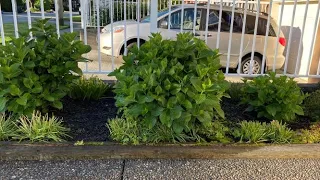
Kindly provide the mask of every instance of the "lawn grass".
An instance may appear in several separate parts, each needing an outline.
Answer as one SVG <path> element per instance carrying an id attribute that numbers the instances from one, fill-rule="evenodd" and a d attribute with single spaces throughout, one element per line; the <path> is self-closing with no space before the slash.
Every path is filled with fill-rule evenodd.
<path id="1" fill-rule="evenodd" d="M 72 18 L 74 23 L 75 22 L 81 22 L 81 16 L 80 15 L 78 16 L 73 16 Z M 70 18 L 66 18 L 68 17 L 64 18 L 64 20 L 68 20 L 69 22 Z"/>
<path id="2" fill-rule="evenodd" d="M 11 23 L 6 23 L 4 24 L 3 24 L 5 36 L 5 40 L 8 41 L 12 40 L 11 39 L 10 37 L 14 37 L 15 36 L 14 29 L 14 25 Z M 26 22 L 21 22 L 23 23 L 18 23 L 18 32 L 21 33 L 25 33 L 27 32 L 29 28 L 28 27 L 28 23 Z M 60 30 L 66 29 L 69 28 L 69 25 L 63 25 L 65 26 L 60 26 Z M 52 25 L 55 26 L 55 24 Z"/>

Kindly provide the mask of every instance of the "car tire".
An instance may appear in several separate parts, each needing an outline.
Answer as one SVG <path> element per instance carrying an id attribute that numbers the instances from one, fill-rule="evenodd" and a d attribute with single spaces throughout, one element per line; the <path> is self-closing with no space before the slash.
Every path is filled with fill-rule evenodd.
<path id="1" fill-rule="evenodd" d="M 253 59 L 252 74 L 259 74 L 261 73 L 262 65 L 262 61 L 260 57 L 256 56 L 254 56 Z M 240 70 L 241 74 L 249 74 L 250 68 L 250 64 L 251 56 L 249 57 L 247 57 L 242 60 Z"/>
<path id="2" fill-rule="evenodd" d="M 137 45 L 137 42 L 128 42 L 127 47 L 128 52 L 130 48 L 131 48 L 135 45 Z M 144 42 L 140 40 L 140 47 Z M 123 55 L 124 53 L 124 48 L 122 53 Z"/>

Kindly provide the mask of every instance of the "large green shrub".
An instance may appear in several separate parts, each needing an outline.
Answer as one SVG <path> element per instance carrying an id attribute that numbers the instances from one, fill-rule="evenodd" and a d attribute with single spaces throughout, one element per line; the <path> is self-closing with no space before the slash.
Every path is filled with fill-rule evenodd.
<path id="1" fill-rule="evenodd" d="M 311 119 L 315 121 L 319 121 L 320 119 L 320 90 L 318 90 L 313 92 L 312 92 L 309 97 L 306 98 L 304 102 L 304 107 L 305 115 L 310 117 Z"/>
<path id="2" fill-rule="evenodd" d="M 132 119 L 141 124 L 144 124 L 149 130 L 156 126 L 165 126 L 172 129 L 174 133 L 179 134 L 183 132 L 188 133 L 198 127 L 206 128 L 210 126 L 213 119 L 220 117 L 224 118 L 224 113 L 220 106 L 221 98 L 226 95 L 226 91 L 229 85 L 224 79 L 224 74 L 219 70 L 220 66 L 218 51 L 209 49 L 202 40 L 193 37 L 188 33 L 177 35 L 177 40 L 163 40 L 160 34 L 153 34 L 148 42 L 142 45 L 140 51 L 135 45 L 131 50 L 128 55 L 124 57 L 124 63 L 121 67 L 109 75 L 114 76 L 119 80 L 115 83 L 116 105 L 123 113 L 124 119 Z"/>
<path id="3" fill-rule="evenodd" d="M 65 33 L 59 38 L 54 27 L 48 24 L 46 20 L 40 20 L 36 22 L 31 30 L 33 38 L 29 39 L 27 34 L 17 39 L 12 39 L 12 43 L 5 45 L 0 45 L 0 112 L 8 111 L 20 115 L 31 115 L 34 110 L 39 110 L 46 111 L 49 105 L 50 106 L 60 109 L 63 107 L 61 99 L 68 93 L 71 83 L 82 75 L 82 71 L 78 66 L 78 62 L 87 61 L 81 55 L 90 51 L 90 46 L 85 45 L 80 41 L 76 40 L 77 33 Z"/>
<path id="4" fill-rule="evenodd" d="M 242 94 L 241 99 L 242 103 L 248 105 L 247 111 L 253 111 L 257 113 L 258 118 L 264 117 L 270 120 L 275 120 L 292 121 L 296 119 L 296 114 L 300 115 L 304 114 L 303 110 L 301 106 L 304 99 L 306 97 L 293 79 L 285 76 L 277 77 L 275 73 L 272 72 L 267 75 L 255 77 L 252 81 L 244 80 L 245 85 L 242 89 Z"/>

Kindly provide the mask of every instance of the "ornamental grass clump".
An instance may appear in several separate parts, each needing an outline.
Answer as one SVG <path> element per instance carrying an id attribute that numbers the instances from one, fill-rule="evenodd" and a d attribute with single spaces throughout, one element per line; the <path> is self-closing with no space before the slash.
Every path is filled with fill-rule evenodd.
<path id="1" fill-rule="evenodd" d="M 102 80 L 97 77 L 94 76 L 87 79 L 88 78 L 83 77 L 74 81 L 74 82 L 70 89 L 69 93 L 69 97 L 73 99 L 84 100 L 96 100 L 100 99 L 104 96 L 107 91 L 111 89 L 110 85 L 106 83 Z"/>
<path id="2" fill-rule="evenodd" d="M 205 128 L 209 126 L 214 119 L 224 118 L 224 113 L 220 105 L 221 98 L 229 95 L 225 94 L 230 84 L 225 79 L 223 72 L 219 70 L 221 66 L 219 58 L 218 50 L 211 50 L 202 40 L 195 38 L 189 33 L 182 33 L 177 35 L 177 40 L 163 40 L 160 34 L 152 34 L 149 41 L 143 44 L 140 49 L 136 46 L 130 49 L 129 55 L 123 57 L 124 63 L 121 67 L 110 74 L 110 76 L 115 76 L 118 80 L 114 87 L 116 105 L 122 114 L 124 119 L 130 119 L 135 121 L 150 130 L 155 127 L 164 126 L 172 130 L 168 131 L 178 135 L 182 133 L 189 134 L 199 127 Z"/>
<path id="3" fill-rule="evenodd" d="M 14 124 L 14 118 L 5 114 L 0 114 L 0 141 L 7 140 L 9 140 L 16 135 L 17 128 L 16 127 Z"/>
<path id="4" fill-rule="evenodd" d="M 54 116 L 49 117 L 49 115 L 47 114 L 43 115 L 39 112 L 34 112 L 31 117 L 24 116 L 24 115 L 19 118 L 18 122 L 16 122 L 17 129 L 17 133 L 14 137 L 14 139 L 16 139 L 20 141 L 24 140 L 28 140 L 32 142 L 49 142 L 47 141 L 61 142 L 65 140 L 63 138 L 69 137 L 68 133 L 69 129 L 64 127 L 61 120 L 58 118 Z"/>

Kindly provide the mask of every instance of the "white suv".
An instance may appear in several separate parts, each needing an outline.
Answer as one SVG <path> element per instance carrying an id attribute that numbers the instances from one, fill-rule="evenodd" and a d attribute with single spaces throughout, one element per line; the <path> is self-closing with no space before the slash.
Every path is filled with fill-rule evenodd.
<path id="1" fill-rule="evenodd" d="M 275 58 L 275 69 L 279 69 L 284 65 L 285 57 L 283 56 L 286 43 L 283 33 L 280 30 L 279 41 L 277 38 L 278 26 L 275 21 L 271 18 L 268 36 L 268 42 L 265 54 L 265 69 L 262 64 L 266 34 L 267 20 L 268 16 L 262 14 L 259 15 L 256 40 L 254 53 L 252 74 L 261 73 L 262 68 L 265 70 L 272 69 Z M 242 53 L 240 51 L 243 21 L 244 18 L 243 9 L 236 9 L 234 13 L 234 20 L 230 56 L 229 68 L 236 68 L 240 65 L 240 72 L 248 75 L 249 71 L 253 42 L 253 38 L 255 23 L 256 13 L 252 12 L 247 12 L 246 24 Z M 130 48 L 133 44 L 137 43 L 138 29 L 137 21 L 128 20 L 125 27 L 124 21 L 114 22 L 112 31 L 110 24 L 104 27 L 101 32 L 100 39 L 100 48 L 103 53 L 111 55 L 112 47 L 114 56 L 118 56 L 123 54 L 125 49 L 125 42 L 124 31 L 126 27 L 126 34 L 127 48 Z M 180 33 L 181 25 L 181 14 L 182 10 L 181 5 L 172 6 L 171 13 L 171 19 L 168 24 L 169 13 L 168 9 L 158 12 L 158 30 L 164 38 L 175 39 L 177 33 Z M 219 50 L 221 54 L 220 61 L 222 66 L 226 68 L 227 62 L 230 28 L 232 13 L 232 8 L 228 7 L 224 7 L 222 11 L 222 15 L 219 46 Z M 209 9 L 209 14 L 207 40 L 207 45 L 211 48 L 215 50 L 218 36 L 219 14 L 219 6 L 213 5 Z M 196 14 L 196 24 L 195 29 L 196 33 L 194 35 L 204 40 L 206 33 L 206 27 L 207 7 L 199 5 Z M 194 5 L 184 5 L 183 32 L 192 32 L 194 23 Z M 146 17 L 140 21 L 139 29 L 140 45 L 149 39 L 150 33 L 150 17 Z M 113 44 L 111 41 L 111 33 L 113 33 Z M 241 63 L 239 65 L 239 58 L 241 53 Z M 277 55 L 275 50 L 278 45 Z M 170 29 L 167 27 L 170 23 Z"/>

